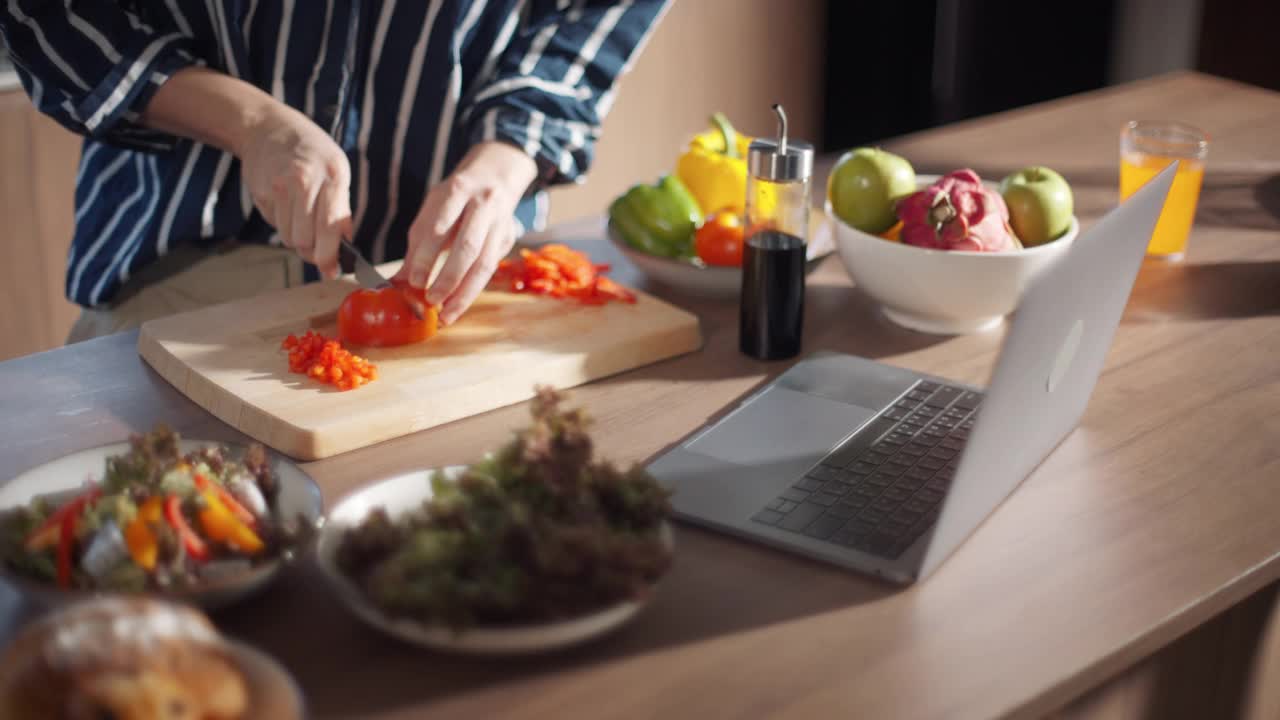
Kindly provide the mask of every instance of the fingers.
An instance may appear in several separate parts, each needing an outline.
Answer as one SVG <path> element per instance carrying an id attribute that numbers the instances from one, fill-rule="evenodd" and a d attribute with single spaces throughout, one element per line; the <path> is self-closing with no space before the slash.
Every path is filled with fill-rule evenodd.
<path id="1" fill-rule="evenodd" d="M 267 195 L 260 196 L 253 195 L 252 200 L 265 222 L 273 227 L 276 227 L 275 210 L 276 204 L 272 195 Z"/>
<path id="2" fill-rule="evenodd" d="M 278 236 L 282 245 L 297 250 L 292 243 L 292 222 L 293 216 L 292 203 L 295 195 L 289 186 L 283 183 L 277 183 L 273 190 L 273 214 L 274 218 L 271 222 L 276 228 Z M 298 254 L 306 258 L 302 251 L 298 250 Z"/>
<path id="3" fill-rule="evenodd" d="M 467 181 L 455 175 L 431 188 L 418 215 L 410 228 L 407 259 L 396 277 L 406 278 L 413 287 L 425 287 L 441 252 L 454 238 L 454 233 L 462 216 L 473 196 Z"/>
<path id="4" fill-rule="evenodd" d="M 444 303 L 440 316 L 441 322 L 447 325 L 456 321 L 471 305 L 487 285 L 502 258 L 510 251 L 515 239 L 513 226 L 509 219 L 504 217 L 492 223 L 487 239 L 478 259 L 471 265 L 457 289 Z"/>
<path id="5" fill-rule="evenodd" d="M 316 200 L 314 219 L 314 261 L 321 273 L 328 278 L 336 277 L 339 273 L 338 257 L 341 238 L 350 237 L 351 212 L 349 201 L 349 178 L 342 174 L 337 174 L 330 177 L 321 187 Z"/>
<path id="6" fill-rule="evenodd" d="M 396 279 L 407 279 L 411 286 L 421 288 L 425 286 L 441 252 L 452 234 L 451 227 L 439 234 L 434 231 L 435 208 L 439 205 L 441 196 L 433 189 L 428 195 L 418 215 L 410 227 L 408 241 L 408 250 L 405 261 L 396 275 Z"/>
<path id="7" fill-rule="evenodd" d="M 291 207 L 292 218 L 289 223 L 288 245 L 294 248 L 301 257 L 315 263 L 315 225 L 314 221 L 317 196 L 321 187 L 320 183 L 302 180 L 294 189 Z"/>
<path id="8" fill-rule="evenodd" d="M 490 199 L 483 194 L 473 193 L 466 180 L 455 175 L 446 180 L 440 188 L 442 192 L 441 202 L 435 213 L 434 221 L 431 227 L 431 233 L 440 236 L 447 236 L 449 231 L 460 219 L 469 202 L 473 199 L 473 195 L 484 200 Z"/>
<path id="9" fill-rule="evenodd" d="M 470 268 L 480 259 L 495 219 L 495 210 L 492 203 L 474 202 L 468 205 L 454 235 L 448 258 L 426 294 L 426 300 L 429 304 L 439 306 L 454 295 Z"/>

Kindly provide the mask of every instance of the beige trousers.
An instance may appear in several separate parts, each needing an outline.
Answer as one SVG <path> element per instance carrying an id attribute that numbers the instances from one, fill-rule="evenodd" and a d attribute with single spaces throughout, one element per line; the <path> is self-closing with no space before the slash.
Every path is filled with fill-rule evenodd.
<path id="1" fill-rule="evenodd" d="M 264 292 L 295 286 L 303 283 L 302 260 L 290 249 L 269 246 L 230 244 L 210 251 L 186 247 L 173 251 L 129 280 L 108 308 L 84 309 L 68 335 L 68 344 L 139 327 L 145 321 L 251 296 Z"/>

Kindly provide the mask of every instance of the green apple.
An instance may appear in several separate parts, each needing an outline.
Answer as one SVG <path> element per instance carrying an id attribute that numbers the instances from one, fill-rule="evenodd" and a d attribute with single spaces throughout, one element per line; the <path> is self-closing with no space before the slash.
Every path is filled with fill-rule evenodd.
<path id="1" fill-rule="evenodd" d="M 1046 243 L 1059 237 L 1069 229 L 1073 213 L 1073 196 L 1070 186 L 1060 174 L 1046 167 L 1032 166 L 1018 171 L 1004 178 L 1000 185 L 1000 193 L 1009 209 L 1011 227 L 1025 248 Z"/>
<path id="2" fill-rule="evenodd" d="M 828 180 L 828 197 L 836 214 L 851 226 L 868 233 L 877 234 L 886 231 L 896 223 L 895 200 L 917 190 L 915 171 L 906 159 L 878 148 L 862 147 L 847 153 L 839 159 Z"/>

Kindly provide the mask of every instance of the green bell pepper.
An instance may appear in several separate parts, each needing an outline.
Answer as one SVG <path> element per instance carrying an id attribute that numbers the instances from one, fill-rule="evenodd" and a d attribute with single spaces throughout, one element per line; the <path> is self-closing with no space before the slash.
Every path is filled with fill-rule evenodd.
<path id="1" fill-rule="evenodd" d="M 693 236 L 697 226 L 702 221 L 702 214 L 691 193 L 675 175 L 665 175 L 654 185 L 643 184 L 634 186 L 612 203 L 609 210 L 610 223 L 627 244 L 640 251 L 665 257 L 690 258 L 694 256 Z"/>

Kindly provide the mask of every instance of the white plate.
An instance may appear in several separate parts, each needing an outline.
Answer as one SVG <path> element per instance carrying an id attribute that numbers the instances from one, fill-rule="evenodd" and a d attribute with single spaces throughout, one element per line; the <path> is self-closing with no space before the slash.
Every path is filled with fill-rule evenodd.
<path id="1" fill-rule="evenodd" d="M 79 451 L 28 470 L 0 486 L 0 510 L 27 505 L 35 496 L 69 490 L 82 486 L 87 478 L 102 479 L 107 457 L 127 453 L 130 447 L 128 441 Z M 183 601 L 211 610 L 235 603 L 261 590 L 276 576 L 284 563 L 295 557 L 304 548 L 298 548 L 283 557 L 255 566 L 251 571 L 223 581 L 205 584 L 198 589 L 160 593 L 165 597 Z M 314 481 L 295 465 L 268 450 L 268 457 L 280 485 L 277 503 L 282 516 L 292 518 L 300 514 L 315 528 L 319 525 L 323 516 L 323 503 L 320 491 Z M 15 573 L 0 563 L 0 578 L 16 588 L 27 598 L 42 606 L 52 606 L 93 595 L 100 591 L 82 590 L 67 590 Z M 243 454 L 245 447 L 234 443 L 182 439 L 179 447 L 184 454 L 212 445 L 225 445 L 236 458 Z"/>
<path id="2" fill-rule="evenodd" d="M 247 720 L 303 720 L 306 716 L 303 694 L 292 675 L 274 658 L 245 643 L 229 640 L 225 642 L 229 649 L 231 658 L 243 674 L 247 686 L 249 705 Z"/>
<path id="3" fill-rule="evenodd" d="M 336 565 L 336 552 L 344 532 L 359 524 L 373 509 L 384 507 L 392 518 L 418 508 L 432 493 L 429 479 L 433 471 L 427 470 L 400 475 L 362 488 L 337 503 L 328 516 L 317 545 L 317 560 L 326 579 L 344 604 L 360 619 L 376 629 L 413 644 L 433 649 L 472 654 L 522 654 L 555 650 L 597 638 L 622 626 L 643 608 L 645 601 L 626 602 L 576 619 L 525 626 L 477 627 L 456 632 L 450 628 L 387 616 L 367 600 L 364 595 Z M 663 541 L 669 548 L 674 546 L 670 525 L 664 522 L 661 530 Z M 455 479 L 465 470 L 465 466 L 452 466 L 443 469 L 449 479 Z"/>
<path id="4" fill-rule="evenodd" d="M 609 239 L 633 264 L 651 279 L 665 286 L 688 294 L 702 297 L 737 298 L 741 290 L 741 269 L 734 267 L 700 266 L 690 262 L 649 254 L 632 248 L 616 233 L 611 224 L 607 224 Z M 807 249 L 807 272 L 811 272 L 819 266 L 821 260 L 835 251 L 833 231 L 825 215 L 814 212 L 811 221 L 811 237 Z"/>

